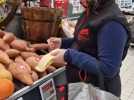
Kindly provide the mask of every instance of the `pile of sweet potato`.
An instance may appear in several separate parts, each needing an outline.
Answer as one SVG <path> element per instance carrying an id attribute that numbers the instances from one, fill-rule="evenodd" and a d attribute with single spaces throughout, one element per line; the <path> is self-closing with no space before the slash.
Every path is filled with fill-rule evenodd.
<path id="1" fill-rule="evenodd" d="M 13 33 L 2 31 L 0 31 L 0 64 L 2 64 L 5 68 L 6 70 L 12 74 L 13 79 L 18 80 L 24 84 L 29 85 L 33 84 L 33 82 L 37 80 L 41 77 L 56 70 L 56 68 L 52 66 L 48 67 L 49 68 L 45 71 L 41 73 L 36 71 L 35 67 L 37 66 L 39 62 L 42 57 L 42 55 L 37 54 L 36 51 L 38 50 L 47 49 L 49 48 L 48 44 L 43 43 L 39 44 L 31 44 L 30 42 L 23 40 L 20 39 L 16 37 Z M 0 70 L 2 69 L 1 67 Z"/>

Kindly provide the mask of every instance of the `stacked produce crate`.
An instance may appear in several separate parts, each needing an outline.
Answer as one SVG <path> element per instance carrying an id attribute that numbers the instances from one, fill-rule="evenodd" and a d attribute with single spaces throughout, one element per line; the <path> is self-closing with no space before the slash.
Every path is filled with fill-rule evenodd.
<path id="1" fill-rule="evenodd" d="M 42 66 L 40 67 L 44 67 L 48 66 L 42 71 L 36 69 L 38 68 L 36 68 L 39 64 L 41 60 L 44 56 L 46 54 L 41 55 L 37 53 L 37 51 L 44 50 L 46 50 L 47 51 L 49 47 L 48 44 L 42 43 L 37 44 L 33 44 L 28 41 L 22 40 L 16 37 L 13 33 L 2 31 L 0 31 L 0 79 L 5 79 L 10 81 L 10 83 L 6 81 L 4 81 L 4 85 L 6 88 L 7 89 L 6 92 L 2 92 L 6 90 L 3 87 L 3 85 L 1 81 L 0 84 L 0 99 L 5 99 L 12 94 L 13 94 L 14 89 L 16 91 L 21 89 L 26 86 L 31 86 L 30 89 L 31 90 L 23 89 L 27 92 L 30 91 L 35 88 L 36 88 L 40 87 L 38 86 L 44 83 L 44 80 L 46 81 L 53 77 L 54 76 L 56 76 L 58 72 L 55 70 L 59 69 L 59 68 L 63 66 L 48 65 Z M 51 77 L 46 80 L 45 79 L 41 80 L 38 80 L 48 75 L 49 73 Z M 36 93 L 40 93 L 40 91 L 37 91 L 34 94 L 36 95 L 34 96 L 40 97 L 39 95 L 37 96 Z M 49 62 L 47 59 L 49 59 L 48 55 L 44 62 Z M 19 92 L 20 97 L 23 93 L 24 91 L 21 90 L 21 93 Z M 55 83 L 59 84 L 59 82 L 57 82 L 59 78 L 57 80 L 57 77 Z M 64 80 L 64 75 L 62 75 L 62 79 Z M 36 81 L 36 83 L 38 84 L 34 85 Z M 23 99 L 26 100 L 30 100 L 28 99 Z M 56 71 L 56 73 L 54 73 L 52 72 L 54 72 Z M 32 92 L 29 93 L 31 94 Z M 34 99 L 29 99 L 32 100 Z M 32 95 L 28 95 L 30 96 Z M 63 69 L 62 70 L 63 72 Z"/>

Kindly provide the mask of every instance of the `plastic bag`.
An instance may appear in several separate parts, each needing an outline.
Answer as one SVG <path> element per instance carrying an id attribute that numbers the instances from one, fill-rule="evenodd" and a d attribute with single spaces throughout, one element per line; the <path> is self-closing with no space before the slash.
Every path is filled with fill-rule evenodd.
<path id="1" fill-rule="evenodd" d="M 93 85 L 80 82 L 81 83 L 73 83 L 69 84 L 69 100 L 121 100 L 119 98 L 108 92 L 101 90 L 98 88 L 93 86 Z"/>

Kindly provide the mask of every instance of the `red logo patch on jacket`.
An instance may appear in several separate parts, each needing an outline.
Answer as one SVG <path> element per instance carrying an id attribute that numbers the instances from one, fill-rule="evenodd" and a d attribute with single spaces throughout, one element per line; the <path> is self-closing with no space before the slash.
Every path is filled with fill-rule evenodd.
<path id="1" fill-rule="evenodd" d="M 85 40 L 89 39 L 91 32 L 89 28 L 85 28 L 81 30 L 78 34 L 78 40 Z"/>

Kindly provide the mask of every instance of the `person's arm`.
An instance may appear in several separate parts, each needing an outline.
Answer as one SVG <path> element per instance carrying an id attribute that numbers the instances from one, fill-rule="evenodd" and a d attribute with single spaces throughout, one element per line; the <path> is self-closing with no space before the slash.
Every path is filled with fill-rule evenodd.
<path id="1" fill-rule="evenodd" d="M 105 77 L 111 78 L 113 77 L 119 72 L 122 60 L 122 57 L 125 44 L 127 40 L 127 35 L 126 31 L 122 25 L 116 22 L 112 21 L 113 22 L 110 22 L 105 25 L 102 28 L 98 34 L 98 59 L 97 59 L 94 57 L 85 53 L 77 51 L 73 49 L 68 49 L 65 53 L 64 57 L 65 61 L 78 67 L 81 69 L 85 70 L 92 74 L 98 74 L 97 67 L 99 67 L 99 68 Z"/>
<path id="2" fill-rule="evenodd" d="M 74 41 L 74 38 L 62 38 L 62 41 L 61 48 L 67 49 L 71 47 Z"/>

